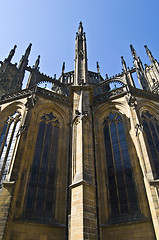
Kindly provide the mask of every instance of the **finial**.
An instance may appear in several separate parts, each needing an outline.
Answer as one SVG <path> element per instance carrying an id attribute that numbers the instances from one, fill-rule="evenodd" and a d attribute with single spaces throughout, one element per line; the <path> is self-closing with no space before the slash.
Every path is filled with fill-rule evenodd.
<path id="1" fill-rule="evenodd" d="M 80 20 L 79 27 L 79 28 L 83 28 L 82 23 Z"/>
<path id="2" fill-rule="evenodd" d="M 133 58 L 137 60 L 138 58 L 135 50 L 133 46 L 131 45 L 130 44 L 131 51 Z"/>
<path id="3" fill-rule="evenodd" d="M 38 57 L 35 63 L 35 69 L 39 69 L 38 68 L 40 61 L 40 55 L 38 55 Z"/>
<path id="4" fill-rule="evenodd" d="M 17 47 L 17 45 L 14 45 L 14 47 L 10 52 L 8 56 L 5 60 L 6 62 L 10 62 L 13 56 L 14 56 L 15 50 Z"/>
<path id="5" fill-rule="evenodd" d="M 155 60 L 151 52 L 148 48 L 147 45 L 144 46 L 146 50 L 146 52 L 152 64 L 153 63 L 155 62 Z"/>
<path id="6" fill-rule="evenodd" d="M 100 69 L 98 61 L 97 62 L 97 71 L 99 75 L 100 73 Z"/>
<path id="7" fill-rule="evenodd" d="M 62 74 L 64 74 L 65 68 L 65 62 L 63 62 L 62 69 Z"/>
<path id="8" fill-rule="evenodd" d="M 80 21 L 78 30 L 79 34 L 79 37 L 81 37 L 83 33 L 83 29 L 82 22 L 81 23 Z"/>
<path id="9" fill-rule="evenodd" d="M 121 56 L 121 60 L 123 68 L 126 73 L 127 69 L 126 63 L 123 57 L 124 56 Z"/>

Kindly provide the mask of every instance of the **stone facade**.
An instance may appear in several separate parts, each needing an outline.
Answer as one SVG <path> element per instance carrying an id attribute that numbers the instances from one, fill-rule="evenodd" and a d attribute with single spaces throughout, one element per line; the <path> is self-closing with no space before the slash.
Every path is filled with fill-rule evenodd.
<path id="1" fill-rule="evenodd" d="M 97 62 L 97 72 L 87 71 L 87 60 L 86 37 L 80 22 L 75 44 L 75 71 L 65 72 L 65 63 L 63 63 L 62 74 L 58 79 L 47 76 L 39 71 L 40 55 L 37 59 L 33 67 L 28 66 L 28 59 L 31 48 L 31 43 L 17 66 L 10 62 L 15 52 L 16 44 L 7 57 L 1 64 L 0 73 L 0 172 L 0 240 L 62 240 L 66 239 L 71 240 L 133 240 L 159 240 L 159 133 L 159 97 L 158 93 L 159 79 L 159 65 L 146 45 L 146 52 L 152 64 L 144 68 L 141 61 L 132 45 L 131 50 L 134 61 L 134 68 L 128 69 L 122 56 L 123 71 L 119 75 L 104 79 L 100 74 L 99 64 Z M 30 71 L 26 89 L 21 89 L 25 71 Z M 136 89 L 132 74 L 136 73 L 142 89 Z M 53 85 L 51 89 L 38 87 L 40 82 L 49 82 Z M 111 90 L 112 83 L 120 85 Z"/>

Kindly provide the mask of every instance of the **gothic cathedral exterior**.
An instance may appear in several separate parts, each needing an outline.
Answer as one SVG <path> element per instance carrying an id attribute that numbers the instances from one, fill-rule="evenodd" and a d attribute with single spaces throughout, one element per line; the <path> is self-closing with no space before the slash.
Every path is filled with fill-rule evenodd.
<path id="1" fill-rule="evenodd" d="M 16 48 L 16 44 L 5 60 L 0 62 L 0 194 L 0 240 L 134 240 L 159 240 L 159 64 L 146 45 L 145 49 L 152 64 L 143 66 L 141 61 L 132 45 L 131 50 L 134 61 L 134 67 L 130 69 L 126 66 L 125 59 L 121 57 L 123 69 L 121 73 L 110 78 L 106 74 L 106 80 L 101 76 L 98 61 L 97 65 L 97 72 L 88 71 L 87 66 L 86 38 L 81 21 L 75 39 L 75 71 L 65 72 L 65 63 L 63 63 L 61 76 L 56 80 L 56 75 L 52 78 L 41 73 L 39 69 L 40 55 L 32 68 L 28 64 L 28 59 L 31 49 L 31 44 L 27 48 L 18 65 L 10 63 Z M 22 82 L 26 71 L 30 72 L 26 88 L 22 90 Z M 136 88 L 133 78 L 135 71 L 142 89 Z M 39 83 L 52 83 L 51 89 L 39 87 Z M 112 89 L 110 87 L 113 82 L 119 86 Z"/>

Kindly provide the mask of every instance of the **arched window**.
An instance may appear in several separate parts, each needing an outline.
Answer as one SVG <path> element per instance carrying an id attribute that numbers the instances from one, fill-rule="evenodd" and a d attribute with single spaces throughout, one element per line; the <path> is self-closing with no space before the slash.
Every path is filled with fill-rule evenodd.
<path id="1" fill-rule="evenodd" d="M 159 121 L 147 111 L 144 111 L 141 116 L 143 124 L 143 128 L 148 142 L 151 155 L 151 159 L 150 159 L 152 167 L 154 174 L 155 179 L 158 179 L 159 177 Z"/>
<path id="2" fill-rule="evenodd" d="M 56 116 L 51 112 L 48 114 L 46 113 L 41 117 L 39 127 L 33 161 L 29 174 L 29 179 L 25 203 L 25 217 L 31 219 L 37 219 L 46 220 L 54 218 L 55 205 L 56 183 L 56 177 L 55 179 L 56 171 L 56 164 L 58 148 L 59 134 L 59 122 Z"/>
<path id="3" fill-rule="evenodd" d="M 10 116 L 9 117 L 5 122 L 3 127 L 2 132 L 0 136 L 0 190 L 1 192 L 3 181 L 5 180 L 6 176 L 8 173 L 12 157 L 13 151 L 15 146 L 17 135 L 19 129 L 20 123 L 20 117 L 21 117 L 20 113 L 16 112 Z"/>
<path id="4" fill-rule="evenodd" d="M 134 182 L 132 168 L 130 161 L 126 139 L 124 129 L 123 123 L 120 115 L 111 113 L 104 120 L 103 124 L 104 126 L 103 130 L 104 130 L 105 149 L 106 155 L 106 161 L 107 169 L 106 180 L 108 187 L 108 193 L 110 216 L 112 217 L 114 216 L 133 215 L 140 211 L 139 210 L 136 192 Z"/>

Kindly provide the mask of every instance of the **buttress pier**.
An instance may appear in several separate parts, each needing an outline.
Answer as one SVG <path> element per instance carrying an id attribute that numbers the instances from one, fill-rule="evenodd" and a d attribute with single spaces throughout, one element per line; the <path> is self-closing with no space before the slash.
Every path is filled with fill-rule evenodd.
<path id="1" fill-rule="evenodd" d="M 123 56 L 121 58 L 122 69 L 120 73 L 110 78 L 107 73 L 105 79 L 100 72 L 100 66 L 97 61 L 97 72 L 88 70 L 86 35 L 80 22 L 75 40 L 75 65 L 73 71 L 65 72 L 65 61 L 62 65 L 61 75 L 57 79 L 56 74 L 52 77 L 40 72 L 40 55 L 36 58 L 34 66 L 29 66 L 28 61 L 31 50 L 32 44 L 30 43 L 18 64 L 11 63 L 17 47 L 13 47 L 7 58 L 0 62 L 0 212 L 0 240 L 116 240 L 159 240 L 159 64 L 148 47 L 144 46 L 148 57 L 150 61 L 150 65 L 143 64 L 134 47 L 130 45 L 133 61 L 133 67 L 129 68 Z M 25 88 L 23 88 L 25 72 L 30 72 Z M 136 81 L 140 83 L 140 88 L 136 88 Z M 51 87 L 47 87 L 48 82 Z"/>

